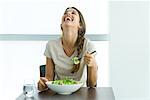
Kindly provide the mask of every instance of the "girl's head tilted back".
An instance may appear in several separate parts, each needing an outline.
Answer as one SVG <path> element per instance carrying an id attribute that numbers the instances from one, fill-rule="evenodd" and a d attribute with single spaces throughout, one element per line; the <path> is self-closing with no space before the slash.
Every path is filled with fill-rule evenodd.
<path id="1" fill-rule="evenodd" d="M 81 53 L 82 52 L 85 38 L 84 36 L 86 31 L 86 26 L 84 18 L 82 14 L 77 8 L 73 7 L 69 7 L 65 10 L 62 20 L 61 28 L 63 32 L 64 25 L 63 27 L 63 22 L 68 20 L 72 20 L 71 21 L 75 23 L 73 24 L 65 24 L 66 25 L 70 25 L 71 28 L 71 26 L 72 25 L 72 27 L 75 27 L 72 29 L 77 29 L 77 39 L 75 45 L 77 49 L 77 56 L 78 58 Z M 73 66 L 72 73 L 76 72 L 78 71 L 80 67 L 80 63 L 78 64 Z M 69 18 L 71 17 L 67 18 L 66 16 L 70 16 L 71 15 L 74 17 L 72 18 L 73 17 Z"/>
<path id="2" fill-rule="evenodd" d="M 71 7 L 66 9 L 67 10 L 71 8 L 74 9 L 78 12 L 79 16 L 79 23 L 81 27 L 80 27 L 78 31 L 78 35 L 84 36 L 84 35 L 86 31 L 86 26 L 84 18 L 82 14 L 78 9 L 74 7 Z"/>
<path id="3" fill-rule="evenodd" d="M 62 26 L 63 22 L 65 22 L 65 20 L 67 20 L 67 19 L 65 19 L 67 16 L 69 16 L 71 13 L 73 17 L 75 17 L 75 18 L 70 19 L 71 20 L 74 22 L 76 21 L 77 24 L 80 26 L 78 27 L 78 35 L 81 35 L 84 36 L 85 33 L 86 31 L 86 25 L 84 20 L 84 18 L 81 12 L 76 8 L 75 7 L 69 7 L 65 10 L 63 17 L 62 17 L 62 24 L 61 24 L 61 28 L 63 32 L 63 26 Z M 76 15 L 76 16 L 73 16 Z M 77 18 L 77 17 L 79 17 Z M 69 20 L 69 19 L 68 20 Z"/>
<path id="4" fill-rule="evenodd" d="M 71 10 L 71 14 L 75 14 L 79 17 L 77 18 L 75 18 L 79 20 L 77 21 L 76 19 L 77 24 L 77 26 L 80 26 L 76 29 L 78 29 L 77 32 L 78 32 L 77 37 L 77 39 L 75 45 L 77 49 L 77 57 L 79 57 L 79 56 L 83 50 L 83 48 L 85 37 L 84 37 L 86 30 L 86 26 L 83 15 L 82 14 L 77 8 L 73 7 L 68 7 L 65 11 L 64 15 L 70 11 L 68 10 Z M 76 65 L 73 65 L 73 68 L 71 72 L 73 73 L 78 71 L 80 67 L 80 63 Z M 63 21 L 67 20 L 67 18 L 65 19 L 66 18 L 62 19 Z M 71 21 L 76 20 L 74 19 L 69 19 L 68 17 L 68 20 L 73 20 Z M 61 26 L 62 31 L 63 31 L 63 27 Z"/>

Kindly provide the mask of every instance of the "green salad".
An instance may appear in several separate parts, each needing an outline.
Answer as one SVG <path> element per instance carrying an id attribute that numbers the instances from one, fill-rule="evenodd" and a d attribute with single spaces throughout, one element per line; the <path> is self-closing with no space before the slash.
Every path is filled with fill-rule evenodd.
<path id="1" fill-rule="evenodd" d="M 75 57 L 72 58 L 73 63 L 75 64 L 79 64 L 80 63 L 79 58 L 75 56 Z"/>
<path id="2" fill-rule="evenodd" d="M 52 81 L 52 84 L 61 85 L 68 85 L 77 84 L 81 83 L 72 79 L 64 79 L 62 80 L 58 80 Z"/>

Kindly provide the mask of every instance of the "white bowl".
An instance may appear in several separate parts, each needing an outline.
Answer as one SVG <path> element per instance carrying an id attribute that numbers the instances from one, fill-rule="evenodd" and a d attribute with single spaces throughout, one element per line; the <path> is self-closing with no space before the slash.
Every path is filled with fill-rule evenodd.
<path id="1" fill-rule="evenodd" d="M 62 84 L 64 85 L 52 84 L 52 81 L 49 81 L 45 83 L 47 84 L 47 85 L 49 89 L 50 89 L 56 92 L 56 93 L 66 95 L 71 94 L 76 91 L 80 89 L 80 88 L 83 84 L 83 82 L 81 82 L 77 84 L 72 84 L 68 85 L 64 84 L 66 85 Z"/>

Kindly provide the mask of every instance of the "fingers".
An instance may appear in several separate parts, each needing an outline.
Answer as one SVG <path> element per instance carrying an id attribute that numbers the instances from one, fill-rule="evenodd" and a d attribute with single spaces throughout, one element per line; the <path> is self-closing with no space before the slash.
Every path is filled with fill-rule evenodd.
<path id="1" fill-rule="evenodd" d="M 44 89 L 43 83 L 42 85 L 40 81 L 38 83 L 38 89 L 39 91 L 43 91 Z"/>
<path id="2" fill-rule="evenodd" d="M 39 80 L 39 84 L 40 84 L 45 87 L 46 86 L 45 82 L 44 82 L 41 80 Z"/>
<path id="3" fill-rule="evenodd" d="M 85 64 L 89 65 L 92 61 L 91 59 L 84 59 Z"/>
<path id="4" fill-rule="evenodd" d="M 91 55 L 88 51 L 85 55 L 87 57 L 89 57 Z"/>
<path id="5" fill-rule="evenodd" d="M 48 79 L 44 77 L 40 77 L 40 80 L 44 82 L 44 83 L 48 81 Z"/>
<path id="6" fill-rule="evenodd" d="M 92 61 L 91 58 L 85 57 L 84 56 L 84 60 L 85 64 L 89 65 L 91 62 Z"/>
<path id="7" fill-rule="evenodd" d="M 85 64 L 90 65 L 92 65 L 94 61 L 94 57 L 91 53 L 87 52 L 84 57 L 84 60 Z"/>
<path id="8" fill-rule="evenodd" d="M 42 77 L 40 77 L 40 79 L 38 83 L 38 90 L 40 91 L 44 91 L 47 87 L 48 86 L 44 83 L 48 81 L 46 78 Z"/>
<path id="9" fill-rule="evenodd" d="M 46 85 L 42 85 L 39 80 L 38 85 L 38 89 L 39 91 L 43 91 L 47 89 L 47 86 Z"/>
<path id="10" fill-rule="evenodd" d="M 84 57 L 84 59 L 87 59 L 89 61 L 91 58 L 92 60 L 94 56 L 88 52 L 87 52 Z"/>
<path id="11" fill-rule="evenodd" d="M 91 62 L 92 61 L 91 58 L 84 58 L 84 61 L 87 62 Z"/>

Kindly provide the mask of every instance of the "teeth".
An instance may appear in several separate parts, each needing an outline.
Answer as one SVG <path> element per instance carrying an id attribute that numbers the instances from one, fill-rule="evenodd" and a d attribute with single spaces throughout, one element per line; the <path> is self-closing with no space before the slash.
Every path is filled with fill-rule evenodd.
<path id="1" fill-rule="evenodd" d="M 72 21 L 74 20 L 69 17 L 67 17 L 66 16 L 65 21 Z"/>

